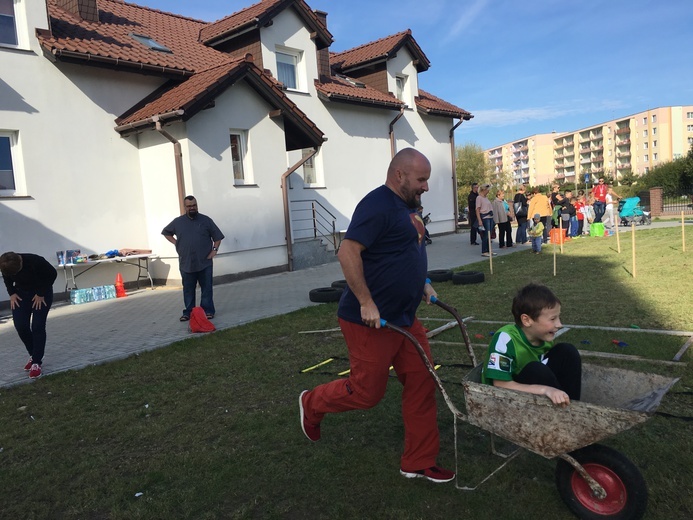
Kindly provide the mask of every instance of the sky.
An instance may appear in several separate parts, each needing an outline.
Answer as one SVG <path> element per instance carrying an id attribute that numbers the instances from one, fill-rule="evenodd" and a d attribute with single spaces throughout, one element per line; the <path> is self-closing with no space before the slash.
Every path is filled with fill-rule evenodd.
<path id="1" fill-rule="evenodd" d="M 306 0 L 310 8 L 328 12 L 328 28 L 335 39 L 330 50 L 338 52 L 409 29 L 431 63 L 429 70 L 419 74 L 419 87 L 472 113 L 475 118 L 462 124 L 455 133 L 456 145 L 476 144 L 485 149 L 541 133 L 573 131 L 661 106 L 693 105 L 693 0 L 582 0 L 578 2 L 555 0 Z M 258 0 L 127 0 L 134 3 L 211 22 L 251 5 Z"/>

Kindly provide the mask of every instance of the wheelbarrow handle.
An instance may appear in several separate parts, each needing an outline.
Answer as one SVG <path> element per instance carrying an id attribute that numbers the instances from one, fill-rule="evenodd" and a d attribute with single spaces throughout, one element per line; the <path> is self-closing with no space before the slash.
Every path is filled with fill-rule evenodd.
<path id="1" fill-rule="evenodd" d="M 444 398 L 451 412 L 464 420 L 465 417 L 456 407 L 452 402 L 445 389 L 435 369 L 422 346 L 415 336 L 408 331 L 396 325 L 392 324 L 381 318 L 380 323 L 381 327 L 388 328 L 401 334 L 407 338 L 415 347 L 428 371 L 433 378 L 437 386 Z"/>
<path id="2" fill-rule="evenodd" d="M 463 320 L 455 308 L 443 302 L 435 296 L 431 296 L 430 301 L 453 315 L 457 322 L 462 335 L 473 367 L 477 367 L 477 361 L 473 350 L 471 344 L 466 326 Z"/>

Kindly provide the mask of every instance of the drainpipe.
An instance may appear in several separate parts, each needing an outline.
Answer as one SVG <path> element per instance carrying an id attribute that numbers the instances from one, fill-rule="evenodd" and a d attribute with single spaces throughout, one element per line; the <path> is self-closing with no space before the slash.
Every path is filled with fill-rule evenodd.
<path id="1" fill-rule="evenodd" d="M 461 117 L 458 122 L 451 128 L 449 136 L 450 136 L 451 150 L 452 177 L 453 191 L 454 217 L 454 232 L 457 233 L 458 229 L 458 223 L 459 213 L 456 174 L 456 155 L 454 135 L 454 131 L 462 124 L 463 120 Z"/>
<path id="2" fill-rule="evenodd" d="M 155 123 L 156 127 L 155 127 L 158 132 L 173 144 L 174 154 L 174 159 L 178 192 L 179 205 L 180 213 L 181 215 L 185 213 L 184 204 L 185 189 L 184 184 L 183 171 L 182 152 L 180 143 L 174 137 L 164 130 L 158 116 L 152 118 Z"/>
<path id="3" fill-rule="evenodd" d="M 318 152 L 318 148 L 314 148 L 312 152 L 292 166 L 285 172 L 281 176 L 281 184 L 284 214 L 284 220 L 287 248 L 288 268 L 289 272 L 293 271 L 293 251 L 291 235 L 291 227 L 287 181 L 289 176 L 293 173 Z"/>
<path id="4" fill-rule="evenodd" d="M 393 119 L 389 125 L 389 134 L 391 149 L 391 158 L 394 158 L 396 151 L 394 132 L 394 126 L 399 119 L 403 116 L 404 112 L 404 107 L 400 107 L 400 113 Z"/>

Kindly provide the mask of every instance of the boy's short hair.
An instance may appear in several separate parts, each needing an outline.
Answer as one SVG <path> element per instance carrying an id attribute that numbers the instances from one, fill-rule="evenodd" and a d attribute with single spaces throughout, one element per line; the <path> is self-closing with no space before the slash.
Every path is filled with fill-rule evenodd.
<path id="1" fill-rule="evenodd" d="M 536 320 L 544 309 L 551 309 L 561 304 L 560 300 L 556 297 L 554 293 L 546 286 L 534 283 L 530 283 L 519 290 L 513 300 L 512 305 L 512 312 L 515 322 L 518 326 L 522 326 L 521 317 L 524 314 L 528 315 L 532 320 Z"/>
<path id="2" fill-rule="evenodd" d="M 0 256 L 0 271 L 3 275 L 12 276 L 16 275 L 20 270 L 22 266 L 21 256 L 14 252 L 6 252 Z"/>

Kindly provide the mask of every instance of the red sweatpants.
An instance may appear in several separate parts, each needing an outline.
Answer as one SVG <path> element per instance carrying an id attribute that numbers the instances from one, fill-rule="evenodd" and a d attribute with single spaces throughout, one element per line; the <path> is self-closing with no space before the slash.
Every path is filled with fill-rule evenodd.
<path id="1" fill-rule="evenodd" d="M 349 377 L 321 385 L 306 394 L 304 411 L 309 422 L 319 423 L 327 413 L 332 413 L 373 408 L 385 394 L 390 366 L 394 367 L 398 378 L 403 386 L 402 403 L 402 412 L 405 430 L 404 450 L 401 460 L 401 470 L 415 471 L 435 466 L 439 448 L 439 438 L 435 392 L 435 384 L 416 349 L 406 337 L 388 328 L 374 329 L 339 319 L 339 323 L 348 347 L 351 368 Z M 429 344 L 420 321 L 416 320 L 408 330 L 418 339 L 429 359 L 432 359 Z"/>

